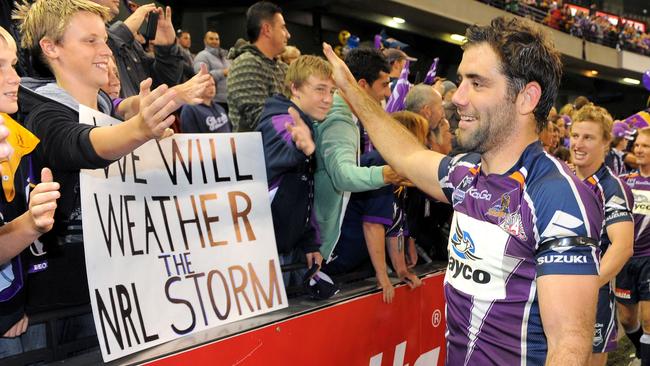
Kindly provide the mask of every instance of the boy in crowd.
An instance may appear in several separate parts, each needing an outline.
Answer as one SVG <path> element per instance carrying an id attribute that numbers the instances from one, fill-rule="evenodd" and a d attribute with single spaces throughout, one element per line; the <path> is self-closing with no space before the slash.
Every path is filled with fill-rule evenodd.
<path id="1" fill-rule="evenodd" d="M 107 35 L 104 23 L 110 16 L 107 8 L 87 0 L 37 0 L 32 4 L 24 3 L 16 8 L 15 15 L 21 22 L 22 46 L 33 53 L 35 62 L 43 61 L 57 80 L 31 90 L 21 87 L 21 111 L 26 115 L 25 126 L 41 140 L 33 155 L 34 167 L 49 166 L 62 186 L 61 197 L 55 213 L 55 224 L 52 231 L 41 238 L 42 247 L 33 246 L 32 251 L 35 255 L 34 262 L 48 264 L 40 267 L 41 271 L 29 275 L 28 311 L 39 311 L 89 303 L 89 297 L 83 247 L 79 189 L 79 170 L 103 168 L 151 139 L 159 139 L 171 135 L 169 127 L 175 118 L 169 115 L 182 104 L 180 89 L 170 89 L 165 84 L 151 91 L 152 80 L 148 79 L 140 83 L 140 93 L 133 109 L 124 114 L 132 116 L 122 123 L 111 126 L 100 127 L 79 123 L 79 106 L 83 105 L 110 115 L 113 111 L 111 99 L 99 88 L 108 82 L 107 67 L 111 52 L 107 44 Z M 89 315 L 81 320 L 82 325 L 71 335 L 72 339 L 83 332 L 94 333 L 92 319 Z M 195 85 L 204 88 L 209 77 L 205 75 L 206 81 Z"/>
<path id="2" fill-rule="evenodd" d="M 334 87 L 331 77 L 331 66 L 324 59 L 314 56 L 301 56 L 289 66 L 285 80 L 285 95 L 277 95 L 268 99 L 262 113 L 257 130 L 262 133 L 272 214 L 276 240 L 281 264 L 289 264 L 301 261 L 301 257 L 304 253 L 309 269 L 315 264 L 320 266 L 322 259 L 319 251 L 321 242 L 316 227 L 314 211 L 314 172 L 315 168 L 313 132 L 313 122 L 323 120 L 332 106 Z M 299 114 L 304 123 L 295 123 L 294 114 Z"/>
<path id="3" fill-rule="evenodd" d="M 17 337 L 27 330 L 28 319 L 24 311 L 24 277 L 25 271 L 18 254 L 41 235 L 51 229 L 53 224 L 59 185 L 52 181 L 52 175 L 49 169 L 44 168 L 41 173 L 41 182 L 31 191 L 29 205 L 25 208 L 26 200 L 24 189 L 28 182 L 28 155 L 39 142 L 37 138 L 9 116 L 18 110 L 17 96 L 20 79 L 15 71 L 17 47 L 12 37 L 4 28 L 0 27 L 0 171 L 3 177 L 3 191 L 0 197 L 0 336 L 0 359 L 22 351 L 22 342 Z"/>
<path id="4" fill-rule="evenodd" d="M 216 94 L 215 82 L 211 77 L 208 83 L 207 92 L 203 97 L 202 102 L 196 105 L 184 105 L 181 110 L 180 115 L 181 132 L 186 133 L 203 133 L 232 132 L 232 127 L 225 109 L 213 99 Z"/>
<path id="5" fill-rule="evenodd" d="M 599 291 L 591 366 L 606 365 L 608 352 L 615 350 L 617 345 L 617 323 L 613 280 L 632 254 L 633 248 L 634 227 L 632 213 L 633 197 L 628 187 L 618 179 L 605 164 L 605 153 L 604 146 L 610 146 L 612 118 L 606 110 L 590 103 L 575 113 L 570 131 L 570 153 L 576 174 L 587 186 L 591 188 L 602 201 L 604 209 L 604 223 L 600 239 L 600 246 L 602 255 L 599 278 L 601 287 Z"/>

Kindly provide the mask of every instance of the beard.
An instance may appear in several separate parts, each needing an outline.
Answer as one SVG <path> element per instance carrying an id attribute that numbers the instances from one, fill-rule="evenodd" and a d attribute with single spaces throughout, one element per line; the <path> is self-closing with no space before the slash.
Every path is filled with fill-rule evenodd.
<path id="1" fill-rule="evenodd" d="M 512 125 L 514 122 L 516 113 L 514 103 L 507 98 L 502 103 L 482 113 L 474 114 L 478 119 L 478 125 L 474 130 L 464 129 L 457 129 L 457 140 L 459 148 L 463 152 L 473 152 L 482 154 L 506 143 L 512 134 L 513 129 Z"/>

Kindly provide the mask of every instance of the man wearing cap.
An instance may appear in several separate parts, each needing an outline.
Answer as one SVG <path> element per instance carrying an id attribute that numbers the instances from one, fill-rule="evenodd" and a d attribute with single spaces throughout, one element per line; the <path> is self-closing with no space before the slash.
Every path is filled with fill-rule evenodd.
<path id="1" fill-rule="evenodd" d="M 417 58 L 410 57 L 404 52 L 398 49 L 392 48 L 388 48 L 383 51 L 384 56 L 390 65 L 390 70 L 389 74 L 390 82 L 390 88 L 391 93 L 397 83 L 397 79 L 398 79 L 403 68 L 407 61 L 417 61 Z"/>

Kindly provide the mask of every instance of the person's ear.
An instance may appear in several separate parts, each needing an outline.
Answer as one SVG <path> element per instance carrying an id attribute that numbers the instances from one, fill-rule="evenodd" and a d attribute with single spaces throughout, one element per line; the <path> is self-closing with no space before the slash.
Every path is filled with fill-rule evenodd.
<path id="1" fill-rule="evenodd" d="M 539 102 L 541 97 L 541 87 L 538 82 L 533 81 L 528 83 L 519 94 L 517 101 L 517 106 L 519 114 L 527 115 L 533 113 Z"/>
<path id="2" fill-rule="evenodd" d="M 48 58 L 56 59 L 59 55 L 59 48 L 57 44 L 52 40 L 48 37 L 43 37 L 39 42 L 39 44 L 44 55 Z"/>

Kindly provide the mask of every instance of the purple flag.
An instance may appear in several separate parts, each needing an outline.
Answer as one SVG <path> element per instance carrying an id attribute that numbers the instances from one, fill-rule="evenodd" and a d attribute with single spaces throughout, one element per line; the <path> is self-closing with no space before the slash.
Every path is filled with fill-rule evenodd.
<path id="1" fill-rule="evenodd" d="M 386 111 L 389 113 L 400 111 L 405 109 L 405 98 L 411 87 L 411 85 L 408 80 L 409 70 L 409 66 L 410 62 L 407 60 L 393 89 L 391 96 L 390 96 L 386 105 Z"/>
<path id="2" fill-rule="evenodd" d="M 644 110 L 626 118 L 624 121 L 626 123 L 631 127 L 637 129 L 647 127 L 650 125 L 650 114 L 648 110 Z"/>
<path id="3" fill-rule="evenodd" d="M 438 57 L 434 58 L 434 59 L 429 71 L 427 73 L 423 82 L 424 84 L 431 85 L 434 83 L 435 77 L 437 73 L 437 66 L 439 61 Z"/>
<path id="4" fill-rule="evenodd" d="M 378 34 L 374 36 L 374 48 L 380 50 L 382 49 L 382 39 L 381 35 L 378 35 Z"/>

